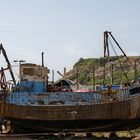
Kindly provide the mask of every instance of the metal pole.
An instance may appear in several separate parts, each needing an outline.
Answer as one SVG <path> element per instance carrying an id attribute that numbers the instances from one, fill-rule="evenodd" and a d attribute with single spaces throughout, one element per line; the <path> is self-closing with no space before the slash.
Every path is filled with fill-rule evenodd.
<path id="1" fill-rule="evenodd" d="M 112 32 L 108 32 L 112 38 L 119 48 L 126 58 L 129 59 L 119 44 L 111 33 Z"/>
<path id="2" fill-rule="evenodd" d="M 24 60 L 14 60 L 14 62 L 18 62 L 19 64 L 19 80 L 21 80 L 21 66 L 22 62 L 27 62 Z"/>
<path id="3" fill-rule="evenodd" d="M 104 61 L 103 59 L 104 63 L 104 67 L 103 80 L 103 85 L 105 85 L 105 65 L 106 53 L 106 32 L 104 32 Z"/>
<path id="4" fill-rule="evenodd" d="M 63 79 L 66 79 L 66 67 L 64 67 L 64 70 Z"/>
<path id="5" fill-rule="evenodd" d="M 42 67 L 44 67 L 44 52 L 42 52 Z"/>
<path id="6" fill-rule="evenodd" d="M 104 34 L 104 70 L 103 81 L 103 85 L 105 85 L 105 77 L 106 79 L 105 75 L 106 71 L 106 65 L 105 67 L 106 63 L 106 59 L 108 63 L 110 59 L 109 56 L 110 56 L 109 51 L 108 38 L 108 31 L 105 31 Z"/>
<path id="7" fill-rule="evenodd" d="M 5 49 L 4 49 L 2 44 L 0 44 L 0 51 L 2 51 L 3 55 L 4 56 L 6 61 L 8 65 L 9 72 L 10 72 L 14 85 L 16 85 L 16 81 L 12 70 L 12 67 L 6 53 Z"/>

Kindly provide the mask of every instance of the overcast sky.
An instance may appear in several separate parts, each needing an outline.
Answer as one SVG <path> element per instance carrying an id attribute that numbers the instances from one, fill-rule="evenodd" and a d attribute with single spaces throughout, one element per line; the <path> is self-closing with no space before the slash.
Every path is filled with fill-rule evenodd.
<path id="1" fill-rule="evenodd" d="M 45 52 L 45 64 L 50 70 L 54 69 L 55 71 L 60 70 L 62 73 L 63 67 L 67 67 L 68 70 L 71 69 L 75 62 L 77 62 L 81 58 L 99 57 L 103 56 L 103 32 L 107 30 L 112 32 L 115 37 L 128 55 L 140 55 L 140 0 L 0 0 L 0 41 L 3 45 L 6 50 L 10 60 L 13 65 L 13 60 L 20 60 L 22 59 L 28 62 L 40 64 L 41 62 L 41 52 Z"/>

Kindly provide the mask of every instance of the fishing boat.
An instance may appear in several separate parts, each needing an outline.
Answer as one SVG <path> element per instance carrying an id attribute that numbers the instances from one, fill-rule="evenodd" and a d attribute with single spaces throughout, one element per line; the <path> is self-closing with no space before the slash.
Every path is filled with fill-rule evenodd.
<path id="1" fill-rule="evenodd" d="M 72 90 L 65 90 L 62 88 L 57 86 L 53 86 L 54 90 L 49 90 L 50 87 L 48 83 L 48 68 L 43 66 L 45 64 L 39 65 L 30 63 L 26 63 L 20 64 L 20 82 L 16 83 L 6 52 L 1 43 L 0 49 L 3 53 L 6 59 L 7 64 L 13 81 L 13 85 L 11 85 L 10 90 L 5 79 L 4 72 L 7 69 L 1 68 L 1 79 L 0 86 L 1 90 L 0 95 L 0 111 L 1 125 L 0 130 L 2 133 L 7 132 L 15 133 L 28 132 L 79 132 L 112 131 L 130 130 L 138 128 L 140 125 L 140 94 L 139 90 L 133 94 L 133 90 L 128 87 L 121 88 L 113 90 L 110 88 L 104 91 L 98 90 L 100 91 L 76 92 L 72 92 Z M 107 35 L 112 33 L 106 32 Z M 3 127 L 5 129 L 3 132 Z M 140 83 L 137 84 L 140 85 Z"/>

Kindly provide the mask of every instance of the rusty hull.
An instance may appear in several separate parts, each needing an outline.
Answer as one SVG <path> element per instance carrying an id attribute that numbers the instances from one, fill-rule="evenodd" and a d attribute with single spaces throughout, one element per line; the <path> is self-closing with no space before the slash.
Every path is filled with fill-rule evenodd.
<path id="1" fill-rule="evenodd" d="M 106 103 L 98 103 L 90 105 L 52 105 L 42 106 L 44 105 L 33 106 L 27 105 L 29 106 L 19 105 L 9 104 L 1 102 L 0 105 L 0 117 L 9 119 L 9 120 L 13 121 L 14 126 L 15 125 L 20 124 L 20 128 L 21 126 L 26 124 L 28 129 L 28 127 L 32 126 L 30 127 L 40 126 L 41 123 L 42 128 L 48 128 L 46 129 L 52 128 L 50 130 L 53 128 L 58 131 L 64 127 L 64 131 L 68 131 L 69 128 L 71 128 L 70 131 L 82 131 L 88 129 L 86 130 L 101 131 L 119 130 L 126 129 L 124 130 L 134 129 L 140 126 L 140 104 L 139 106 L 140 100 L 140 95 L 136 95 L 129 98 L 125 100 L 115 101 L 114 101 Z"/>
<path id="2" fill-rule="evenodd" d="M 1 112 L 0 113 L 0 117 L 23 119 L 40 120 L 80 120 L 78 119 L 85 120 L 91 119 L 95 120 L 114 119 L 133 119 L 140 118 L 140 95 L 135 95 L 137 96 L 132 96 L 132 97 L 125 100 L 114 101 L 106 103 L 98 103 L 90 105 L 43 105 L 37 105 L 32 106 L 28 105 L 29 106 L 22 105 L 18 105 L 0 102 L 0 108 Z"/>

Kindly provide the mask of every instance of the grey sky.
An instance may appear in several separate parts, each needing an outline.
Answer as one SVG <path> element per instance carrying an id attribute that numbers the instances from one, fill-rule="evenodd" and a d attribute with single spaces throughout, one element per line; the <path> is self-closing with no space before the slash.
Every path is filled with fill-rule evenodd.
<path id="1" fill-rule="evenodd" d="M 107 30 L 111 31 L 123 48 L 125 52 L 129 55 L 140 55 L 140 7 L 140 0 L 0 0 L 0 40 L 7 52 L 10 58 L 11 62 L 16 59 L 23 59 L 27 62 L 31 62 L 39 64 L 41 63 L 41 52 L 44 51 L 45 55 L 45 65 L 52 69 L 58 70 L 62 72 L 63 67 L 67 67 L 69 71 L 71 69 L 74 63 L 79 60 L 80 57 L 86 58 L 93 57 L 99 57 L 103 56 L 103 32 Z"/>

